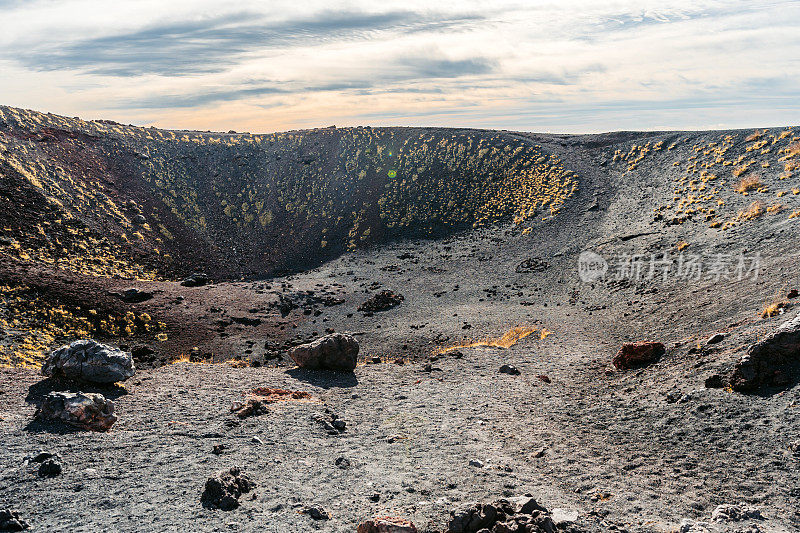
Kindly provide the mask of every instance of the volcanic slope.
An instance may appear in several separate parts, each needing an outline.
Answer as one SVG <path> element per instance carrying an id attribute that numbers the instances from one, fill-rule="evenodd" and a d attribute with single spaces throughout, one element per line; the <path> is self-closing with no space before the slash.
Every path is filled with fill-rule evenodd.
<path id="1" fill-rule="evenodd" d="M 349 531 L 370 516 L 391 514 L 409 517 L 423 530 L 443 531 L 449 511 L 477 502 L 531 492 L 547 507 L 575 510 L 583 530 L 674 531 L 682 520 L 708 521 L 717 504 L 758 506 L 765 518 L 753 522 L 763 531 L 795 531 L 800 527 L 798 461 L 789 447 L 800 438 L 798 368 L 787 368 L 785 383 L 748 395 L 704 385 L 715 374 L 724 382 L 746 347 L 798 312 L 789 293 L 800 286 L 796 267 L 800 232 L 799 138 L 791 128 L 706 132 L 632 132 L 577 136 L 439 129 L 332 129 L 265 135 L 166 132 L 2 108 L 3 250 L 3 354 L 11 368 L 0 369 L 0 424 L 5 437 L 0 500 L 45 531 L 215 529 Z M 74 386 L 41 379 L 35 368 L 47 350 L 82 333 L 137 349 L 140 372 L 124 390 L 110 391 L 121 419 L 108 435 L 87 435 L 31 420 L 46 391 Z M 330 331 L 351 331 L 361 343 L 361 363 L 352 376 L 302 371 L 287 364 L 286 349 Z M 230 513 L 202 509 L 199 494 L 208 475 L 238 463 L 257 483 L 256 497 Z M 264 415 L 239 421 L 227 408 L 257 386 L 307 391 L 316 401 L 284 402 Z M 609 362 L 624 341 L 664 342 L 666 354 L 646 369 L 615 370 Z M 42 480 L 20 460 L 42 448 L 61 455 L 64 474 Z M 610 264 L 606 277 L 586 284 L 578 276 L 578 256 L 586 250 L 601 255 Z M 382 312 L 359 312 L 362 303 L 384 289 L 404 295 L 401 304 Z M 347 420 L 347 431 L 329 436 L 312 416 L 328 409 Z M 185 288 L 176 280 L 201 268 L 215 283 Z M 296 511 L 313 504 L 329 510 L 332 519 L 318 522 Z M 131 286 L 153 294 L 147 301 L 127 303 L 118 294 Z M 677 272 L 678 262 L 691 259 L 703 268 L 698 277 Z M 746 523 L 709 525 L 723 532 L 746 528 Z M 504 363 L 517 367 L 519 376 L 498 372 Z M 705 339 L 722 332 L 723 341 L 708 346 Z M 736 270 L 740 257 L 747 265 L 740 280 Z M 218 443 L 228 446 L 220 456 L 210 452 Z M 653 256 L 659 269 L 648 280 Z"/>

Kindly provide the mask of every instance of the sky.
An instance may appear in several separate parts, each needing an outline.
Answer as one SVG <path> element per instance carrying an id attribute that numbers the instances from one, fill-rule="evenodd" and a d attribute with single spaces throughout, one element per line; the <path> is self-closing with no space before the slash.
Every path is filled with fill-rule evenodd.
<path id="1" fill-rule="evenodd" d="M 505 1 L 331 1 L 305 0 L 171 1 L 0 0 L 0 104 L 90 119 L 111 119 L 124 123 L 178 129 L 267 132 L 324 126 L 449 126 L 575 133 L 623 130 L 708 129 L 800 125 L 800 1 L 613 0 Z"/>

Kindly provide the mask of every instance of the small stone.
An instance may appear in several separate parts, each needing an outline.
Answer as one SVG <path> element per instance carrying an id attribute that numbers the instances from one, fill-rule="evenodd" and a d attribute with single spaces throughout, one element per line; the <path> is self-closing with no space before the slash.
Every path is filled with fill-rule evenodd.
<path id="1" fill-rule="evenodd" d="M 469 461 L 469 466 L 470 466 L 478 468 L 483 468 L 485 464 L 481 461 L 476 459 L 473 459 Z"/>
<path id="2" fill-rule="evenodd" d="M 716 333 L 707 339 L 706 344 L 709 345 L 716 344 L 723 341 L 725 339 L 725 335 L 721 333 Z"/>
<path id="3" fill-rule="evenodd" d="M 357 529 L 357 533 L 417 533 L 418 531 L 414 524 L 410 521 L 399 517 L 377 517 L 360 524 Z"/>
<path id="4" fill-rule="evenodd" d="M 309 515 L 312 519 L 317 520 L 330 520 L 330 514 L 324 508 L 317 506 L 312 506 L 310 507 L 306 507 L 302 512 Z"/>
<path id="5" fill-rule="evenodd" d="M 38 476 L 43 478 L 48 477 L 56 477 L 62 473 L 62 465 L 56 460 L 51 458 L 46 460 L 42 462 L 38 470 Z"/>
<path id="6" fill-rule="evenodd" d="M 335 460 L 335 465 L 339 467 L 341 469 L 346 469 L 350 467 L 351 465 L 350 461 L 346 458 L 344 457 L 340 457 Z"/>
<path id="7" fill-rule="evenodd" d="M 506 364 L 505 364 L 500 367 L 499 372 L 502 373 L 510 375 L 520 375 L 521 372 L 514 366 Z"/>
<path id="8" fill-rule="evenodd" d="M 226 450 L 228 448 L 227 445 L 223 444 L 216 444 L 218 445 L 214 445 L 212 449 L 212 453 L 216 455 L 221 455 L 225 449 Z"/>

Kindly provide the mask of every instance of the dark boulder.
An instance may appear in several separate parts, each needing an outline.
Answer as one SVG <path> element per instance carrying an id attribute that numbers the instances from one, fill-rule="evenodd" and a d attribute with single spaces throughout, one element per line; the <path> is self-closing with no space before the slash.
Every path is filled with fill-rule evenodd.
<path id="1" fill-rule="evenodd" d="M 243 493 L 247 493 L 254 489 L 256 485 L 246 474 L 242 473 L 239 467 L 233 467 L 228 470 L 222 471 L 207 479 L 201 499 L 202 505 L 207 508 L 218 509 L 225 511 L 229 511 L 235 509 L 239 506 L 239 499 Z"/>
<path id="2" fill-rule="evenodd" d="M 42 374 L 51 377 L 64 377 L 70 379 L 102 384 L 109 384 L 127 380 L 135 374 L 134 362 L 131 354 L 110 346 L 102 344 L 90 339 L 82 339 L 61 347 L 51 352 L 42 368 Z"/>
<path id="3" fill-rule="evenodd" d="M 800 363 L 800 313 L 794 318 L 783 323 L 775 330 L 763 339 L 750 346 L 747 352 L 736 365 L 730 380 L 733 389 L 739 391 L 753 391 L 762 386 L 786 386 L 789 382 L 787 375 L 790 366 Z"/>

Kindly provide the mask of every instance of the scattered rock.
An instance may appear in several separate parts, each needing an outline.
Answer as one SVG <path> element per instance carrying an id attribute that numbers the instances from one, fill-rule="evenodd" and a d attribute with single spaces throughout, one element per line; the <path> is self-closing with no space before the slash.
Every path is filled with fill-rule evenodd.
<path id="1" fill-rule="evenodd" d="M 351 465 L 350 461 L 346 458 L 344 457 L 340 457 L 335 460 L 335 465 L 339 467 L 341 469 L 346 469 L 350 467 Z"/>
<path id="2" fill-rule="evenodd" d="M 56 459 L 50 458 L 42 462 L 38 470 L 38 476 L 43 478 L 48 477 L 56 477 L 62 473 L 62 466 Z"/>
<path id="3" fill-rule="evenodd" d="M 367 300 L 359 306 L 358 311 L 369 312 L 375 312 L 388 310 L 400 304 L 405 298 L 401 295 L 389 290 L 383 290 Z"/>
<path id="4" fill-rule="evenodd" d="M 28 523 L 22 519 L 18 512 L 8 509 L 0 509 L 0 531 L 7 532 L 15 532 L 27 530 L 30 527 Z"/>
<path id="5" fill-rule="evenodd" d="M 505 364 L 500 367 L 499 372 L 502 373 L 512 375 L 519 375 L 522 373 L 514 366 L 506 364 Z"/>
<path id="6" fill-rule="evenodd" d="M 135 374 L 135 369 L 132 355 L 127 352 L 102 344 L 90 339 L 82 339 L 61 347 L 49 354 L 42 368 L 42 374 L 46 376 L 60 376 L 70 379 L 102 384 L 109 384 L 127 380 Z"/>
<path id="7" fill-rule="evenodd" d="M 783 323 L 775 330 L 760 341 L 750 346 L 747 352 L 736 365 L 731 377 L 731 384 L 734 390 L 745 392 L 754 390 L 765 385 L 783 386 L 788 383 L 784 371 L 786 366 L 800 361 L 800 313 L 794 318 Z"/>
<path id="8" fill-rule="evenodd" d="M 479 468 L 483 468 L 484 464 L 481 460 L 473 459 L 469 461 L 469 466 Z"/>
<path id="9" fill-rule="evenodd" d="M 331 435 L 337 435 L 344 432 L 346 429 L 346 421 L 341 419 L 335 414 L 331 413 L 317 413 L 312 416 L 312 420 L 318 423 Z"/>
<path id="10" fill-rule="evenodd" d="M 251 398 L 246 400 L 245 402 L 236 402 L 231 406 L 230 411 L 238 417 L 242 419 L 254 416 L 259 416 L 267 413 L 268 410 L 266 404 L 260 400 Z"/>
<path id="11" fill-rule="evenodd" d="M 217 444 L 212 447 L 212 453 L 215 455 L 220 455 L 228 448 L 227 445 L 223 444 Z"/>
<path id="12" fill-rule="evenodd" d="M 198 287 L 207 285 L 211 282 L 210 278 L 204 273 L 193 273 L 193 274 L 185 278 L 181 283 L 182 286 L 189 287 Z"/>
<path id="13" fill-rule="evenodd" d="M 399 517 L 377 517 L 362 523 L 358 526 L 357 533 L 417 533 L 418 531 L 414 524 L 410 521 Z"/>
<path id="14" fill-rule="evenodd" d="M 546 270 L 550 266 L 548 262 L 543 260 L 539 258 L 530 258 L 525 260 L 518 264 L 515 268 L 515 273 L 533 273 L 542 272 Z"/>
<path id="15" fill-rule="evenodd" d="M 289 355 L 299 367 L 310 369 L 324 369 L 344 371 L 353 371 L 357 364 L 357 355 L 359 351 L 359 344 L 353 336 L 340 333 L 335 333 L 318 338 L 310 343 L 298 346 L 289 351 Z"/>
<path id="16" fill-rule="evenodd" d="M 537 379 L 545 383 L 551 383 L 552 380 L 547 375 L 539 374 L 541 375 L 537 375 Z"/>
<path id="17" fill-rule="evenodd" d="M 90 393 L 51 392 L 45 398 L 42 404 L 37 410 L 36 417 L 47 420 L 60 420 L 68 424 L 82 429 L 101 432 L 108 431 L 118 418 L 113 414 L 114 408 L 113 402 L 107 399 L 100 394 Z"/>
<path id="18" fill-rule="evenodd" d="M 732 504 L 723 504 L 716 507 L 712 513 L 712 521 L 719 522 L 723 522 L 738 521 L 752 519 L 763 519 L 759 509 L 754 507 L 744 506 L 740 506 Z"/>
<path id="19" fill-rule="evenodd" d="M 311 506 L 304 508 L 301 512 L 304 514 L 308 514 L 312 519 L 317 520 L 330 520 L 330 514 L 323 508 L 319 506 Z"/>
<path id="20" fill-rule="evenodd" d="M 725 335 L 721 333 L 716 333 L 707 339 L 706 343 L 707 345 L 711 345 L 716 344 L 723 341 L 725 337 Z"/>
<path id="21" fill-rule="evenodd" d="M 792 299 L 797 298 L 800 294 L 797 289 L 792 289 L 788 292 L 787 297 L 788 299 Z"/>
<path id="22" fill-rule="evenodd" d="M 149 300 L 153 298 L 153 293 L 148 291 L 144 291 L 137 288 L 129 288 L 119 293 L 114 293 L 118 298 L 127 303 L 140 303 Z"/>
<path id="23" fill-rule="evenodd" d="M 228 470 L 222 471 L 210 478 L 206 481 L 204 491 L 201 497 L 201 502 L 204 507 L 229 511 L 235 509 L 239 506 L 239 499 L 243 493 L 247 493 L 254 489 L 256 485 L 246 474 L 242 473 L 239 467 L 233 467 Z"/>
<path id="24" fill-rule="evenodd" d="M 663 344 L 659 342 L 640 342 L 636 343 L 625 343 L 613 359 L 612 362 L 615 367 L 619 369 L 630 369 L 648 365 L 658 360 L 659 357 L 665 353 L 665 348 Z"/>

